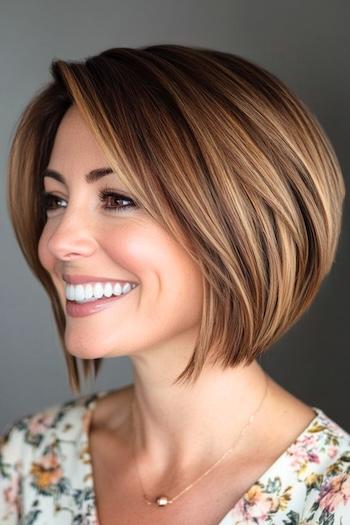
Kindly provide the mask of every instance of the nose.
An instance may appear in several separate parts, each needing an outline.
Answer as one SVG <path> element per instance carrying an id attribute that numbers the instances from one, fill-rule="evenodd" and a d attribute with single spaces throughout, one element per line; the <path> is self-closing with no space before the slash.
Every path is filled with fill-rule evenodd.
<path id="1" fill-rule="evenodd" d="M 57 258 L 63 260 L 73 260 L 78 258 L 91 256 L 95 251 L 97 247 L 97 243 L 91 218 L 90 219 L 86 216 L 82 214 L 81 210 L 68 211 L 68 207 L 64 213 L 56 218 L 51 218 L 52 224 L 47 241 L 47 249 Z"/>

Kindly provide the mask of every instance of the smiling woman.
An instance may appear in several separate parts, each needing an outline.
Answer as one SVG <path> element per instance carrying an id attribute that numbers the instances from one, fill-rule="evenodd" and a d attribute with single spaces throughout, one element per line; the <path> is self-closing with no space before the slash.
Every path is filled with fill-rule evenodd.
<path id="1" fill-rule="evenodd" d="M 79 358 L 83 366 L 84 378 L 98 374 L 103 359 L 126 355 L 132 360 L 134 383 L 124 388 L 79 397 L 17 420 L 4 437 L 0 457 L 0 523 L 69 523 L 108 525 L 112 523 L 218 525 L 246 524 L 350 523 L 350 435 L 318 408 L 307 405 L 268 377 L 256 360 L 309 309 L 334 261 L 340 236 L 345 187 L 337 157 L 318 121 L 296 96 L 270 72 L 236 55 L 213 50 L 167 44 L 137 48 L 113 48 L 80 62 L 54 60 L 51 69 L 53 81 L 36 94 L 21 116 L 10 150 L 8 186 L 9 209 L 15 233 L 27 262 L 48 293 L 65 357 L 71 389 L 80 394 Z"/>

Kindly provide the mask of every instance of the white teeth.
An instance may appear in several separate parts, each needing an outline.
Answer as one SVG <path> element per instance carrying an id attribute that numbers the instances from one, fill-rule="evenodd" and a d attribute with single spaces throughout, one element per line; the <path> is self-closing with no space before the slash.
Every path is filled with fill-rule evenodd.
<path id="1" fill-rule="evenodd" d="M 84 300 L 85 296 L 84 291 L 84 289 L 83 285 L 80 284 L 75 287 L 75 301 L 80 301 Z"/>
<path id="2" fill-rule="evenodd" d="M 116 283 L 114 286 L 113 290 L 113 294 L 117 296 L 121 295 L 122 293 L 122 288 L 120 284 L 121 283 Z"/>
<path id="3" fill-rule="evenodd" d="M 106 283 L 104 287 L 104 295 L 107 297 L 111 297 L 112 295 L 112 284 L 110 283 Z"/>
<path id="4" fill-rule="evenodd" d="M 69 300 L 73 301 L 75 299 L 75 295 L 74 286 L 72 284 L 68 284 L 68 286 L 66 286 L 66 298 Z"/>
<path id="5" fill-rule="evenodd" d="M 125 283 L 125 285 L 123 287 L 122 293 L 124 294 L 130 291 L 131 290 L 131 286 L 130 283 Z"/>
<path id="6" fill-rule="evenodd" d="M 95 301 L 103 297 L 110 297 L 113 295 L 119 296 L 123 294 L 126 294 L 136 286 L 136 284 L 127 282 L 123 285 L 118 282 L 114 283 L 109 282 L 103 283 L 96 282 L 98 283 L 77 284 L 79 285 L 67 284 L 66 287 L 66 299 L 80 303 Z"/>
<path id="7" fill-rule="evenodd" d="M 95 283 L 93 287 L 93 294 L 96 299 L 102 298 L 104 291 L 103 287 L 101 283 Z"/>
<path id="8" fill-rule="evenodd" d="M 86 284 L 88 285 L 84 285 L 85 299 L 87 300 L 92 298 L 94 294 L 93 293 L 93 288 L 91 284 Z"/>

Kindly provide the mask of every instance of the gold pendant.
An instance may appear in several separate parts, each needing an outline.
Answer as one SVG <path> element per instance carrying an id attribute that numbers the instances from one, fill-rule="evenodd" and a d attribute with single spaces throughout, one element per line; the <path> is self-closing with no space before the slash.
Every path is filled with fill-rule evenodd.
<path id="1" fill-rule="evenodd" d="M 166 506 L 168 503 L 168 498 L 165 496 L 159 496 L 156 500 L 157 505 L 160 506 Z"/>

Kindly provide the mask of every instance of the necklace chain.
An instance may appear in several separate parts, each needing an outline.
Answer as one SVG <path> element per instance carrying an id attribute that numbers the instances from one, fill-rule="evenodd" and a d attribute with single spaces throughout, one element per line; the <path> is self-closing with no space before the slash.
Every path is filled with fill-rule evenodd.
<path id="1" fill-rule="evenodd" d="M 197 479 L 178 494 L 171 499 L 167 498 L 165 495 L 157 497 L 155 501 L 150 501 L 145 495 L 136 459 L 135 448 L 136 437 L 135 428 L 135 413 L 134 415 L 135 402 L 133 398 L 131 405 L 133 424 L 133 433 L 134 437 L 133 442 L 133 449 L 136 468 L 144 499 L 148 505 L 155 505 L 158 507 L 162 507 L 172 503 L 176 500 L 183 494 L 189 490 L 204 477 L 210 473 L 215 467 L 223 461 L 228 454 L 232 452 L 247 429 L 253 421 L 256 415 L 260 410 L 267 393 L 268 387 L 268 376 L 265 372 L 265 387 L 264 394 L 257 409 L 251 414 L 246 424 L 241 430 L 233 446 L 228 449 L 219 460 L 218 460 Z"/>

